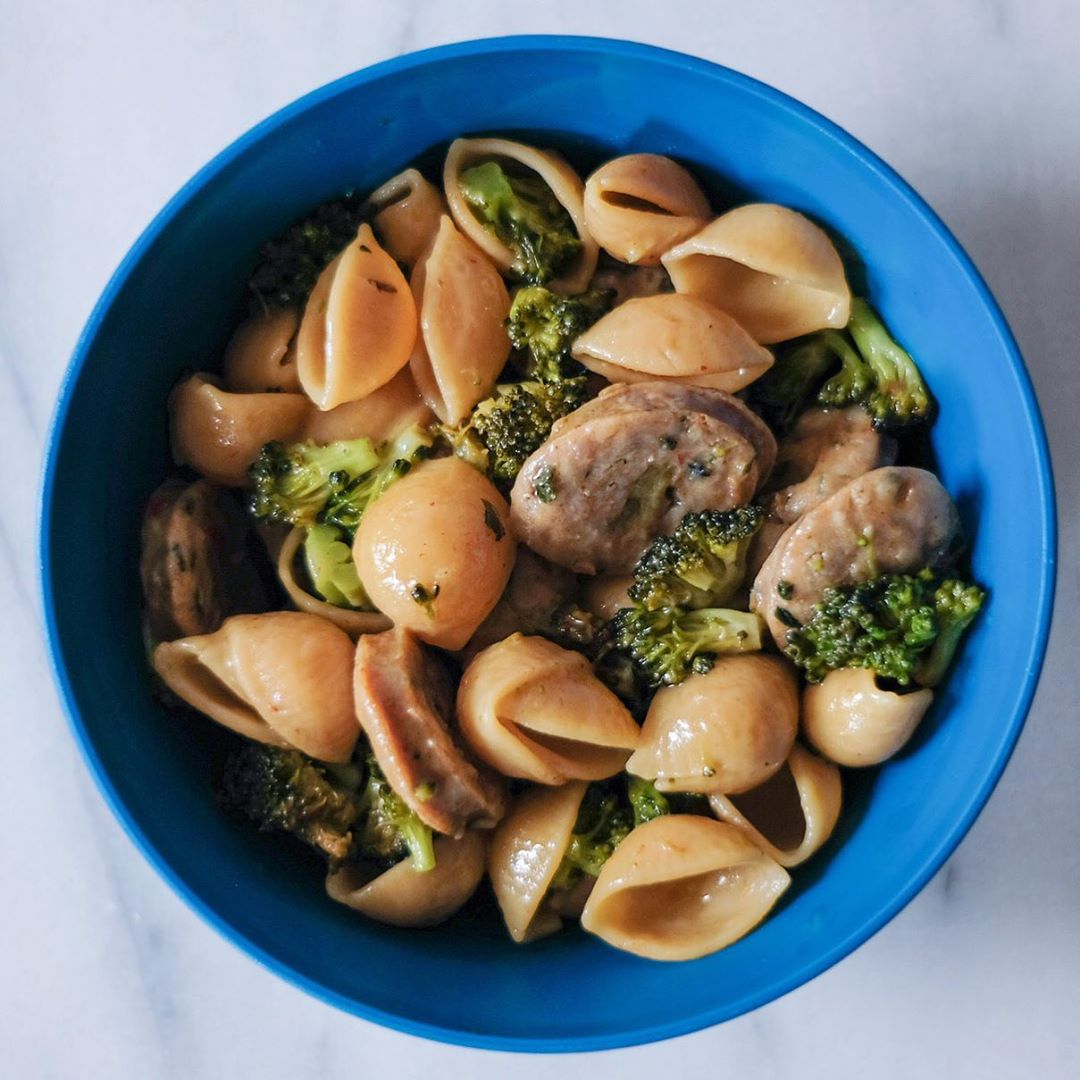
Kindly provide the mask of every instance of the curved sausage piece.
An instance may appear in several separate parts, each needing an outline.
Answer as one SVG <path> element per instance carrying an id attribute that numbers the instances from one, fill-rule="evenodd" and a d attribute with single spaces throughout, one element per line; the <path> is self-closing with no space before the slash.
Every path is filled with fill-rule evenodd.
<path id="1" fill-rule="evenodd" d="M 730 425 L 703 412 L 658 408 L 628 412 L 599 409 L 583 422 L 564 427 L 537 450 L 522 466 L 511 495 L 511 519 L 516 535 L 541 556 L 580 573 L 629 572 L 654 535 L 673 530 L 686 512 L 708 508 L 725 509 L 750 501 L 759 483 L 759 462 L 754 446 Z"/>
<path id="2" fill-rule="evenodd" d="M 427 652 L 410 631 L 396 629 L 360 637 L 353 676 L 357 714 L 378 762 L 393 789 L 424 823 L 440 833 L 461 838 L 470 824 L 483 828 L 495 826 L 505 812 L 505 792 L 501 779 L 471 761 L 455 740 L 447 724 L 453 708 L 454 692 L 448 674 L 434 653 Z"/>
<path id="3" fill-rule="evenodd" d="M 252 532 L 242 511 L 229 494 L 205 479 L 192 483 L 170 479 L 150 496 L 143 520 L 140 567 L 147 628 L 155 643 L 215 632 L 229 615 L 266 612 L 272 605 L 271 590 L 257 569 Z"/>
<path id="4" fill-rule="evenodd" d="M 755 578 L 749 605 L 765 619 L 775 641 L 783 646 L 789 626 L 776 612 L 781 608 L 801 623 L 807 621 L 827 588 L 849 586 L 886 574 L 944 565 L 955 552 L 961 529 L 958 514 L 951 498 L 933 474 L 917 468 L 893 466 L 874 470 L 851 482 L 801 518 L 785 532 Z"/>
<path id="5" fill-rule="evenodd" d="M 773 493 L 764 501 L 770 519 L 790 524 L 856 478 L 874 469 L 894 464 L 897 451 L 895 439 L 874 429 L 870 415 L 860 406 L 856 405 L 843 409 L 811 408 L 802 413 L 791 432 L 779 445 L 776 465 L 769 486 Z"/>
<path id="6" fill-rule="evenodd" d="M 858 405 L 843 409 L 810 408 L 802 414 L 791 431 L 779 444 L 776 463 L 763 500 L 767 519 L 752 540 L 747 556 L 747 576 L 755 576 L 787 527 L 851 481 L 871 470 L 894 464 L 898 446 L 891 436 L 875 431 L 868 413 Z"/>
<path id="7" fill-rule="evenodd" d="M 752 445 L 758 457 L 758 481 L 763 485 L 773 470 L 777 453 L 776 441 L 767 424 L 740 399 L 719 389 L 656 380 L 612 385 L 606 388 L 595 398 L 560 420 L 553 427 L 552 438 L 601 414 L 609 415 L 664 408 L 679 411 L 703 413 L 727 424 Z"/>

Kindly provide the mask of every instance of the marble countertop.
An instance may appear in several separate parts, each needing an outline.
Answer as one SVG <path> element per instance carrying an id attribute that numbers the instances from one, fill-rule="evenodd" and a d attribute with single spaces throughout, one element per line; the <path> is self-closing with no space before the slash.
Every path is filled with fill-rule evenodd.
<path id="1" fill-rule="evenodd" d="M 690 0 L 589 5 L 553 0 L 520 18 L 517 5 L 410 1 L 394 4 L 187 1 L 181 4 L 11 0 L 0 42 L 0 420 L 8 462 L 0 504 L 0 707 L 10 764 L 0 795 L 5 881 L 0 907 L 0 1070 L 10 1077 L 313 1078 L 543 1075 L 652 1076 L 971 1078 L 1075 1076 L 1080 1047 L 1080 802 L 1075 793 L 1080 754 L 1080 668 L 1074 643 L 1080 631 L 1080 368 L 1080 188 L 1080 8 L 1066 0 L 918 0 L 890 5 L 851 0 L 706 5 Z M 419 47 L 476 36 L 537 31 L 609 34 L 690 51 L 762 78 L 826 113 L 882 154 L 928 198 L 971 253 L 1003 305 L 1027 358 L 1050 430 L 1063 530 L 1055 631 L 1034 710 L 1006 775 L 968 838 L 932 883 L 895 921 L 840 965 L 778 1002 L 717 1028 L 652 1047 L 554 1060 L 466 1051 L 408 1038 L 336 1012 L 265 972 L 204 925 L 159 880 L 111 818 L 76 753 L 49 676 L 38 611 L 34 543 L 39 460 L 58 385 L 78 331 L 115 265 L 157 208 L 210 156 L 253 123 L 306 90 L 371 62 Z"/>

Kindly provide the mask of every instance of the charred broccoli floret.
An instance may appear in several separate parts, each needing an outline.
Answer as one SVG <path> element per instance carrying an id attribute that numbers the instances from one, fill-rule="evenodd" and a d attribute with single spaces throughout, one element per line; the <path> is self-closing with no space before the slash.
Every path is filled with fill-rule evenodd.
<path id="1" fill-rule="evenodd" d="M 644 681 L 654 687 L 679 683 L 691 674 L 709 672 L 718 655 L 761 650 L 761 623 L 757 614 L 722 608 L 707 608 L 688 610 L 678 607 L 664 607 L 650 611 L 638 602 L 633 607 L 621 609 L 609 624 L 616 648 L 631 658 Z"/>
<path id="2" fill-rule="evenodd" d="M 555 421 L 583 404 L 586 392 L 584 378 L 573 378 L 557 383 L 529 382 L 500 384 L 493 395 L 478 404 L 462 425 L 442 426 L 440 432 L 457 455 L 485 472 L 498 482 L 505 484 L 512 483 L 525 460 L 546 440 Z"/>
<path id="3" fill-rule="evenodd" d="M 830 671 L 842 668 L 867 668 L 904 686 L 924 678 L 939 681 L 951 660 L 962 634 L 980 608 L 986 595 L 980 587 L 953 578 L 942 580 L 928 569 L 914 575 L 888 574 L 858 585 L 826 590 L 808 622 L 789 631 L 785 653 L 803 669 L 809 682 L 820 682 Z"/>
<path id="4" fill-rule="evenodd" d="M 289 833 L 314 848 L 336 864 L 347 858 L 352 850 L 354 827 L 362 812 L 356 798 L 360 772 L 353 767 L 324 765 L 296 750 L 279 748 L 257 743 L 244 743 L 226 759 L 218 790 L 222 805 L 249 818 L 262 830 Z"/>
<path id="5" fill-rule="evenodd" d="M 818 386 L 842 356 L 838 349 L 853 351 L 843 338 L 830 330 L 801 339 L 777 351 L 774 364 L 747 389 L 747 398 L 776 434 L 783 435 L 788 431 Z"/>
<path id="6" fill-rule="evenodd" d="M 383 490 L 430 450 L 434 438 L 424 429 L 414 425 L 392 442 L 378 449 L 366 438 L 336 442 L 323 446 L 310 442 L 288 444 L 280 442 L 268 442 L 248 471 L 254 487 L 250 509 L 255 517 L 273 523 L 298 525 L 308 527 L 320 522 L 337 526 L 350 542 L 364 510 Z"/>
<path id="7" fill-rule="evenodd" d="M 414 869 L 425 872 L 435 866 L 432 831 L 391 787 L 373 754 L 369 750 L 365 762 L 367 782 L 357 801 L 364 818 L 356 839 L 356 854 L 380 863 L 393 864 L 408 856 Z"/>
<path id="8" fill-rule="evenodd" d="M 825 330 L 816 338 L 820 348 L 827 354 L 840 361 L 840 369 L 825 382 L 818 394 L 818 401 L 825 405 L 843 407 L 865 401 L 874 384 L 872 372 L 845 335 L 835 330 Z"/>
<path id="9" fill-rule="evenodd" d="M 739 587 L 745 575 L 745 557 L 750 541 L 762 524 L 764 512 L 760 506 L 751 504 L 724 511 L 710 510 L 686 514 L 672 535 L 659 537 L 650 544 L 635 566 L 633 584 L 629 590 L 630 597 L 649 611 L 664 607 L 700 608 L 717 606 L 730 598 Z"/>
<path id="10" fill-rule="evenodd" d="M 523 374 L 529 378 L 549 382 L 557 382 L 581 370 L 580 365 L 570 359 L 570 349 L 574 340 L 597 321 L 610 309 L 615 293 L 610 289 L 593 289 L 576 296 L 562 296 L 539 285 L 518 289 L 511 307 L 507 325 L 511 344 L 524 355 Z"/>
<path id="11" fill-rule="evenodd" d="M 272 310 L 290 306 L 301 306 L 306 300 L 322 271 L 353 238 L 364 219 L 362 200 L 355 193 L 321 204 L 302 220 L 294 225 L 281 237 L 266 244 L 248 282 L 253 312 Z"/>
<path id="12" fill-rule="evenodd" d="M 474 215 L 492 234 L 512 251 L 515 257 L 511 269 L 515 276 L 531 284 L 543 284 L 557 277 L 571 266 L 581 253 L 583 245 L 571 217 L 542 178 L 530 170 L 508 173 L 496 161 L 487 161 L 463 171 L 458 180 L 461 193 Z"/>
<path id="13" fill-rule="evenodd" d="M 635 825 L 634 813 L 625 797 L 620 795 L 613 783 L 594 783 L 586 790 L 571 839 L 551 886 L 555 890 L 569 889 L 585 874 L 596 877 L 617 846 L 623 841 Z"/>

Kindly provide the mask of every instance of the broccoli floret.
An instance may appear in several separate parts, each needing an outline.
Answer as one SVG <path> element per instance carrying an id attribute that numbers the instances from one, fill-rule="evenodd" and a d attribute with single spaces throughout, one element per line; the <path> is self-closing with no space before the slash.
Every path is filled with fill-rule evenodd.
<path id="1" fill-rule="evenodd" d="M 670 812 L 669 800 L 658 791 L 653 781 L 634 776 L 629 776 L 627 786 L 628 797 L 632 808 L 635 827 Z"/>
<path id="2" fill-rule="evenodd" d="M 756 651 L 761 649 L 761 622 L 757 614 L 722 608 L 705 608 L 689 611 L 679 607 L 664 607 L 651 611 L 640 604 L 619 611 L 611 622 L 610 627 L 615 647 L 631 658 L 644 682 L 653 687 L 680 683 L 692 673 L 705 673 L 711 669 L 718 655 Z"/>
<path id="3" fill-rule="evenodd" d="M 356 839 L 355 854 L 386 864 L 393 864 L 407 856 L 411 857 L 413 869 L 426 872 L 435 866 L 432 831 L 391 787 L 373 754 L 369 750 L 365 762 L 367 783 L 358 800 L 364 819 Z"/>
<path id="4" fill-rule="evenodd" d="M 248 282 L 253 312 L 273 310 L 289 306 L 301 306 L 306 300 L 322 271 L 355 236 L 364 219 L 363 202 L 357 195 L 349 193 L 341 198 L 319 205 L 312 213 L 289 229 L 282 237 L 266 244 Z"/>
<path id="5" fill-rule="evenodd" d="M 611 289 L 593 289 L 576 296 L 562 296 L 539 285 L 518 289 L 511 307 L 507 326 L 511 344 L 524 354 L 523 374 L 530 378 L 548 382 L 557 382 L 581 371 L 581 366 L 570 359 L 570 349 L 574 340 L 609 311 L 616 292 Z"/>
<path id="6" fill-rule="evenodd" d="M 347 536 L 343 531 L 334 525 L 318 524 L 309 529 L 303 543 L 304 562 L 312 585 L 316 592 L 330 603 L 342 607 L 360 609 L 370 608 L 370 601 L 359 578 Z"/>
<path id="7" fill-rule="evenodd" d="M 940 680 L 962 634 L 980 608 L 984 594 L 980 588 L 954 579 L 940 580 L 928 569 L 914 575 L 888 574 L 857 585 L 826 590 L 807 624 L 789 631 L 785 653 L 803 669 L 809 682 L 820 682 L 830 671 L 842 668 L 867 668 L 904 686 L 924 673 Z"/>
<path id="8" fill-rule="evenodd" d="M 488 161 L 465 170 L 459 177 L 459 189 L 475 216 L 490 232 L 513 252 L 515 257 L 511 268 L 516 277 L 531 284 L 542 284 L 557 277 L 579 257 L 583 246 L 571 217 L 545 182 L 534 172 L 508 173 L 496 162 Z"/>
<path id="9" fill-rule="evenodd" d="M 367 473 L 356 477 L 350 484 L 332 494 L 320 516 L 320 521 L 335 526 L 344 532 L 350 545 L 365 510 L 393 483 L 408 473 L 414 465 L 430 456 L 435 440 L 433 433 L 426 427 L 413 425 L 403 431 L 394 439 L 379 448 L 377 465 Z"/>
<path id="10" fill-rule="evenodd" d="M 934 592 L 934 607 L 938 622 L 938 635 L 916 670 L 914 678 L 923 686 L 934 687 L 940 683 L 951 663 L 964 633 L 981 609 L 987 593 L 979 586 L 951 578 L 942 583 Z"/>
<path id="11" fill-rule="evenodd" d="M 701 608 L 718 606 L 730 598 L 740 585 L 745 575 L 745 557 L 750 541 L 762 524 L 764 512 L 760 506 L 751 504 L 730 510 L 693 512 L 686 514 L 673 534 L 654 539 L 635 566 L 633 584 L 629 590 L 630 597 L 651 611 L 663 607 Z"/>
<path id="12" fill-rule="evenodd" d="M 392 442 L 377 449 L 368 438 L 336 442 L 323 446 L 310 442 L 289 444 L 274 442 L 267 444 L 249 470 L 254 489 L 250 506 L 255 517 L 273 523 L 310 527 L 318 522 L 334 525 L 344 533 L 343 541 L 350 543 L 364 509 L 393 481 L 407 472 L 413 463 L 426 455 L 435 439 L 426 429 L 413 425 Z"/>
<path id="13" fill-rule="evenodd" d="M 368 474 L 379 464 L 379 457 L 370 439 L 362 438 L 321 445 L 310 442 L 288 444 L 277 441 L 266 444 L 248 471 L 255 489 L 250 506 L 255 517 L 273 523 L 309 526 L 314 523 L 330 498 L 344 490 L 356 477 Z"/>
<path id="14" fill-rule="evenodd" d="M 841 361 L 841 370 L 826 382 L 819 393 L 819 400 L 826 405 L 842 406 L 859 402 L 870 413 L 875 427 L 881 430 L 891 430 L 929 422 L 933 416 L 933 400 L 917 366 L 909 354 L 900 347 L 866 301 L 857 298 L 852 301 L 850 318 L 845 335 L 834 331 L 824 331 L 820 337 Z"/>
<path id="15" fill-rule="evenodd" d="M 572 837 L 550 888 L 558 890 L 569 889 L 585 874 L 596 877 L 617 846 L 623 841 L 635 825 L 634 813 L 623 796 L 610 783 L 590 784 L 583 798 Z"/>
<path id="16" fill-rule="evenodd" d="M 773 366 L 751 385 L 747 392 L 750 402 L 776 433 L 782 435 L 789 430 L 816 387 L 834 367 L 837 359 L 844 359 L 837 345 L 850 352 L 851 348 L 843 338 L 831 332 L 822 332 L 799 340 L 778 351 Z"/>
<path id="17" fill-rule="evenodd" d="M 279 748 L 257 743 L 245 743 L 226 759 L 218 790 L 219 799 L 225 807 L 248 817 L 262 830 L 287 832 L 314 848 L 336 864 L 348 857 L 352 848 L 354 827 L 361 813 L 356 796 L 358 773 L 349 767 L 334 767 L 317 762 L 296 750 Z"/>
<path id="18" fill-rule="evenodd" d="M 524 462 L 547 438 L 555 421 L 580 406 L 585 398 L 586 391 L 584 378 L 573 378 L 556 384 L 533 381 L 497 385 L 493 395 L 478 404 L 463 423 L 454 427 L 443 426 L 439 429 L 455 454 L 487 473 L 496 481 L 506 485 L 512 483 Z"/>

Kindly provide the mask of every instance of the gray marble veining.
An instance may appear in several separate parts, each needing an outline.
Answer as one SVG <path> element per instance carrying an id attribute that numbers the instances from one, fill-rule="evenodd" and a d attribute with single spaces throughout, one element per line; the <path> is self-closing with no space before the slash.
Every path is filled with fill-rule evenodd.
<path id="1" fill-rule="evenodd" d="M 314 1078 L 546 1075 L 653 1076 L 988 1078 L 1073 1076 L 1080 1053 L 1080 803 L 1077 799 L 1080 571 L 1073 553 L 1080 538 L 1080 300 L 1076 285 L 1080 254 L 1080 80 L 1076 60 L 1080 8 L 1066 0 L 972 0 L 884 5 L 850 1 L 702 6 L 689 0 L 586 5 L 557 0 L 528 13 L 489 2 L 291 5 L 277 0 L 161 5 L 115 0 L 107 6 L 13 0 L 0 41 L 0 419 L 6 455 L 0 506 L 0 681 L 9 767 L 0 790 L 0 815 L 30 827 L 3 830 L 0 845 L 7 876 L 0 908 L 0 1071 L 13 1077 Z M 936 207 L 977 261 L 1013 324 L 1040 395 L 1054 450 L 1063 539 L 1055 632 L 1035 708 L 1011 765 L 968 839 L 922 895 L 868 945 L 806 987 L 745 1018 L 671 1043 L 573 1059 L 509 1058 L 416 1041 L 337 1013 L 264 972 L 205 927 L 157 878 L 113 821 L 74 750 L 50 680 L 38 623 L 35 540 L 40 455 L 62 369 L 93 302 L 129 244 L 167 197 L 225 142 L 295 95 L 357 67 L 406 50 L 468 37 L 531 31 L 595 33 L 645 40 L 716 59 L 777 85 L 835 118 L 895 165 Z"/>

